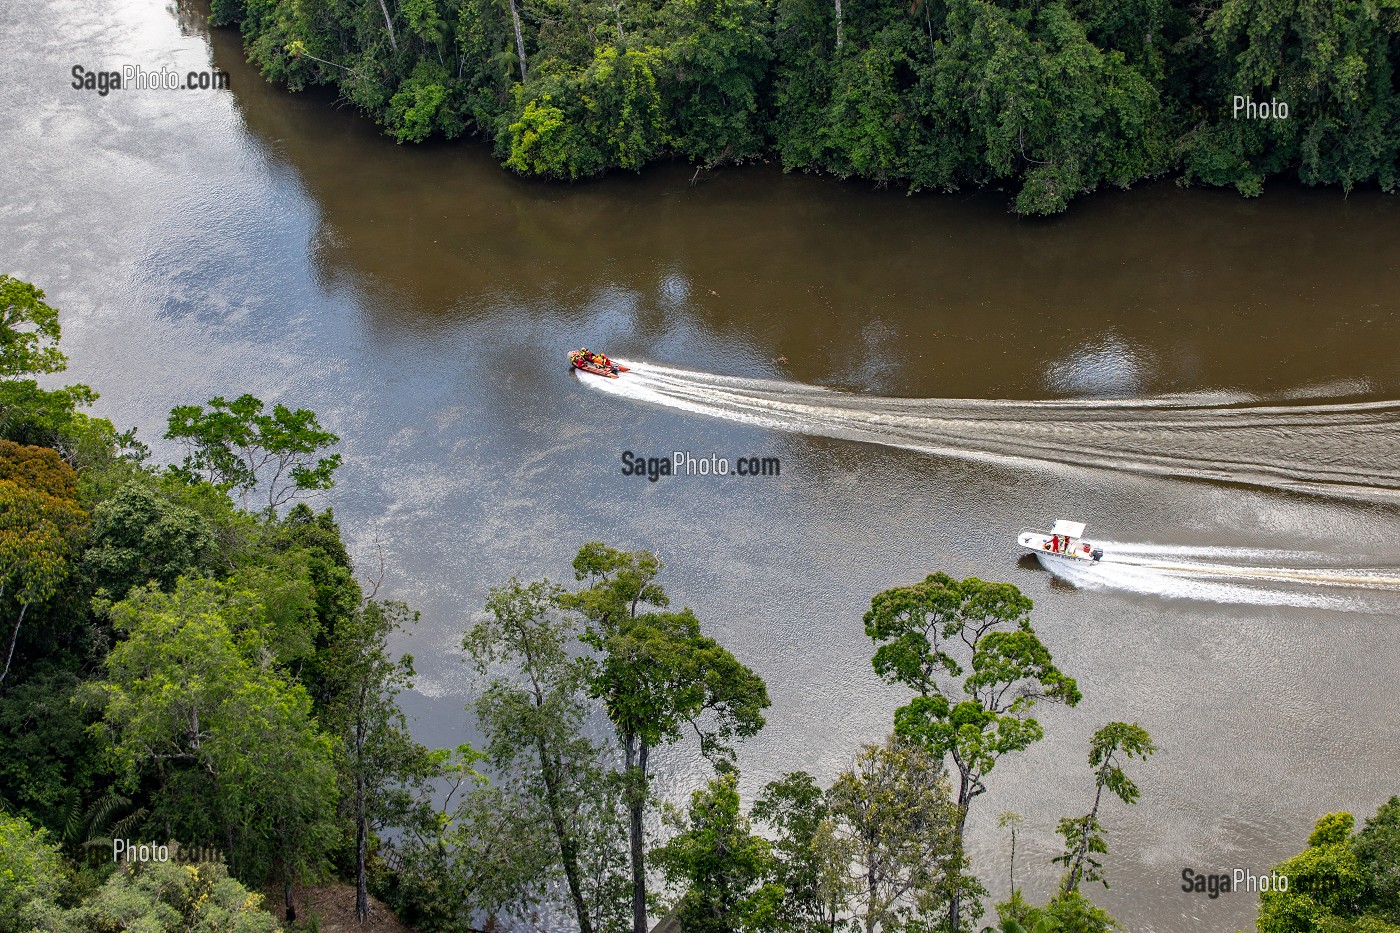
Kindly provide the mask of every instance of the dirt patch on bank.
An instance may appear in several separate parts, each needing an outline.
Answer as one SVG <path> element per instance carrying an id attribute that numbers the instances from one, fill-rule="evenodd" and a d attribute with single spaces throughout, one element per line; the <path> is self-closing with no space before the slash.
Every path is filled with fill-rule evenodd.
<path id="1" fill-rule="evenodd" d="M 355 919 L 355 886 L 343 883 L 332 883 L 315 886 L 302 886 L 294 888 L 294 901 L 297 919 L 302 922 L 316 916 L 322 933 L 414 933 L 412 928 L 403 923 L 381 902 L 371 896 L 368 920 L 362 924 Z M 285 917 L 284 897 L 281 887 L 270 887 L 264 891 L 264 908 L 280 920 Z"/>

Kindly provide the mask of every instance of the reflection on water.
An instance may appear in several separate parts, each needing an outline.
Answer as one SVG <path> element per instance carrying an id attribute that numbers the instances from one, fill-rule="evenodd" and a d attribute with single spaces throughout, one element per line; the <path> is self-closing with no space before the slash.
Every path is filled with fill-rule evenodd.
<path id="1" fill-rule="evenodd" d="M 1082 346 L 1074 349 L 1062 359 L 1051 361 L 1046 370 L 1046 385 L 1055 395 L 1091 398 L 1130 398 L 1142 395 L 1146 376 L 1143 370 L 1143 363 L 1130 345 L 1113 333 L 1108 333 Z"/>
<path id="2" fill-rule="evenodd" d="M 14 72 L 0 87 L 6 173 L 0 243 L 12 271 L 41 284 L 64 313 L 70 375 L 104 392 L 102 412 L 157 439 L 170 406 L 244 390 L 314 408 L 343 439 L 347 464 L 332 500 L 359 559 L 387 558 L 386 592 L 411 599 L 425 617 L 413 638 L 421 689 L 406 698 L 424 740 L 448 745 L 472 736 L 463 705 L 473 684 L 457 657 L 462 629 L 490 586 L 514 574 L 563 576 L 583 532 L 665 557 L 669 589 L 768 680 L 774 703 L 766 730 L 742 750 L 746 793 L 793 767 L 829 780 L 862 742 L 881 737 L 901 696 L 875 679 L 860 621 L 871 594 L 937 570 L 1015 582 L 1036 600 L 1035 625 L 1087 694 L 1079 709 L 1046 714 L 1047 741 L 1000 765 L 970 824 L 975 864 L 998 894 L 1007 855 L 993 815 L 1010 808 L 1026 815 L 1020 871 L 1037 899 L 1054 887 L 1055 820 L 1085 807 L 1087 737 L 1109 719 L 1140 720 L 1166 750 L 1141 773 L 1142 803 L 1108 815 L 1111 890 L 1094 894 L 1133 931 L 1226 931 L 1251 924 L 1250 900 L 1183 901 L 1181 867 L 1268 866 L 1300 848 L 1320 811 L 1370 812 L 1397 789 L 1392 723 L 1400 722 L 1393 594 L 1370 589 L 1345 607 L 1163 598 L 1130 587 L 1070 587 L 1017 560 L 1015 529 L 1065 515 L 1119 542 L 1367 555 L 1367 564 L 1177 555 L 1167 561 L 1323 569 L 1400 564 L 1400 525 L 1390 504 L 1275 491 L 1278 484 L 1394 488 L 1393 413 L 1363 405 L 1400 398 L 1400 258 L 1392 247 L 1400 201 L 1275 187 L 1258 201 L 1161 185 L 1088 199 L 1062 220 L 1029 223 L 1006 216 L 1000 197 L 909 197 L 761 167 L 717 173 L 696 188 L 679 165 L 567 187 L 524 182 L 503 174 L 480 145 L 396 146 L 321 94 L 288 95 L 259 81 L 225 30 L 204 39 L 199 6 L 120 5 L 97 16 L 90 4 L 64 0 L 1 10 L 0 51 Z M 83 96 L 67 87 L 72 62 L 209 67 L 231 72 L 234 94 Z M 781 456 L 780 481 L 637 483 L 617 470 L 620 451 Z M 710 411 L 595 392 L 564 372 L 562 351 L 580 343 L 689 374 L 658 388 Z M 1217 469 L 1261 486 L 1158 476 L 1154 470 L 1056 468 L 902 449 L 925 446 L 1052 459 L 1124 456 L 1174 476 Z M 679 800 L 704 772 L 686 751 L 658 753 L 666 793 Z M 1201 575 L 1186 581 L 1353 599 L 1347 589 Z M 1184 392 L 1181 404 L 1112 405 Z M 900 404 L 896 398 L 1028 401 Z M 781 383 L 760 390 L 703 373 Z M 762 418 L 713 418 L 715 407 Z"/>
<path id="3" fill-rule="evenodd" d="M 526 307 L 569 314 L 581 329 L 593 325 L 579 310 L 626 295 L 631 319 L 625 329 L 581 333 L 584 344 L 615 338 L 609 352 L 688 365 L 695 359 L 657 354 L 668 336 L 703 331 L 705 345 L 729 352 L 713 369 L 911 396 L 1011 397 L 1140 395 L 1227 388 L 1268 396 L 1368 375 L 1381 399 L 1400 387 L 1400 342 L 1392 297 L 1400 272 L 1391 244 L 1400 204 L 1393 199 L 1279 187 L 1277 196 L 1256 200 L 1162 184 L 1088 199 L 1072 216 L 1050 221 L 1023 221 L 1005 215 L 1000 195 L 910 197 L 761 166 L 721 172 L 694 188 L 685 166 L 666 166 L 569 186 L 518 179 L 500 170 L 483 145 L 395 146 L 364 122 L 335 113 L 325 96 L 285 94 L 262 83 L 239 57 L 236 36 L 214 32 L 215 60 L 233 74 L 246 124 L 266 155 L 292 168 L 318 209 L 313 265 L 323 290 L 355 289 L 371 327 L 390 340 L 394 331 L 447 333 L 495 307 Z"/>

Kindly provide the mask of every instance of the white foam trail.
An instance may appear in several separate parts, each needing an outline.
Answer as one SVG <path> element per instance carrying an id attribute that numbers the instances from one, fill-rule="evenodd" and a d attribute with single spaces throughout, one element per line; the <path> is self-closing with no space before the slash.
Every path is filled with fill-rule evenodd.
<path id="1" fill-rule="evenodd" d="M 1207 600 L 1215 602 L 1349 609 L 1367 608 L 1359 598 L 1361 591 L 1386 591 L 1400 594 L 1400 570 L 1392 568 L 1349 568 L 1288 565 L 1281 562 L 1300 558 L 1325 559 L 1323 554 L 1272 549 L 1167 545 L 1099 540 L 1092 543 L 1103 550 L 1103 558 L 1095 564 L 1050 560 L 1045 562 L 1052 573 L 1078 586 L 1092 589 L 1115 588 L 1162 596 Z M 1344 597 L 1318 593 L 1316 587 L 1353 590 L 1355 595 Z M 1188 556 L 1213 558 L 1209 561 L 1182 559 Z M 1247 563 L 1260 558 L 1270 564 Z"/>
<path id="2" fill-rule="evenodd" d="M 1111 565 L 1139 568 L 1169 575 L 1200 577 L 1222 577 L 1255 581 L 1272 581 L 1356 588 L 1386 589 L 1400 591 L 1400 575 L 1380 569 L 1361 569 L 1262 567 L 1186 562 L 1176 562 L 1119 556 L 1110 551 L 1112 544 L 1104 543 L 1105 555 L 1103 561 Z"/>
<path id="3" fill-rule="evenodd" d="M 621 361 L 632 369 L 619 379 L 579 378 L 591 388 L 676 409 L 784 431 L 857 440 L 935 454 L 1068 471 L 1099 469 L 1244 484 L 1348 498 L 1400 503 L 1400 402 L 1290 405 L 1253 405 L 1236 398 L 1184 396 L 1118 400 L 1047 400 L 907 399 L 870 396 L 775 380 L 716 375 L 639 362 Z"/>
<path id="4" fill-rule="evenodd" d="M 1328 556 L 1315 551 L 1303 551 L 1266 548 L 1254 548 L 1196 545 L 1167 545 L 1148 542 L 1116 542 L 1103 542 L 1111 546 L 1117 555 L 1146 555 L 1162 557 L 1216 558 L 1238 560 L 1255 560 L 1296 562 L 1324 562 Z"/>
<path id="5" fill-rule="evenodd" d="M 1178 575 L 1147 567 L 1110 562 L 1106 559 L 1096 564 L 1070 565 L 1055 563 L 1052 570 L 1055 575 L 1080 588 L 1093 590 L 1120 589 L 1147 595 L 1231 604 L 1272 605 L 1340 610 L 1364 608 L 1356 598 L 1291 588 L 1268 588 L 1199 578 L 1189 575 Z"/>

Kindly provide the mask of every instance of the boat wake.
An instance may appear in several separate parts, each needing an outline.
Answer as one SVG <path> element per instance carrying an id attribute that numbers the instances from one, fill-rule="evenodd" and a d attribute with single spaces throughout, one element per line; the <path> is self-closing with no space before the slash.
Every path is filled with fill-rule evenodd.
<path id="1" fill-rule="evenodd" d="M 1357 591 L 1400 592 L 1400 569 L 1326 567 L 1326 554 L 1254 548 L 1191 547 L 1094 540 L 1104 551 L 1104 558 L 1095 564 L 1056 562 L 1052 571 L 1064 580 L 1084 589 L 1126 589 L 1146 594 L 1230 603 L 1338 608 L 1368 608 Z"/>
<path id="2" fill-rule="evenodd" d="M 1267 405 L 1183 395 L 1131 400 L 1047 400 L 906 399 L 871 396 L 776 380 L 717 375 L 639 362 L 623 361 L 633 371 L 621 379 L 583 379 L 597 390 L 677 409 L 797 433 L 862 441 L 934 454 L 1061 470 L 1095 468 L 1141 474 L 1242 484 L 1343 498 L 1400 503 L 1400 402 Z"/>

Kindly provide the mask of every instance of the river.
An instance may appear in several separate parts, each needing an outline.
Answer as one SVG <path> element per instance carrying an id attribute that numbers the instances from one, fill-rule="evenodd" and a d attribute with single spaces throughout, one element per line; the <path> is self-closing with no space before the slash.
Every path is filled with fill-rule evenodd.
<path id="1" fill-rule="evenodd" d="M 938 570 L 1014 582 L 1036 601 L 1033 623 L 1086 697 L 1077 710 L 1045 709 L 1046 741 L 997 765 L 970 821 L 975 866 L 995 895 L 1006 889 L 1007 843 L 995 820 L 1006 809 L 1025 816 L 1016 869 L 1037 900 L 1055 885 L 1056 819 L 1085 811 L 1092 792 L 1086 741 L 1107 720 L 1140 721 L 1164 749 L 1136 771 L 1142 802 L 1106 808 L 1111 888 L 1092 895 L 1132 931 L 1227 931 L 1253 926 L 1254 896 L 1184 894 L 1181 871 L 1264 870 L 1301 848 L 1318 814 L 1345 808 L 1363 817 L 1400 788 L 1399 640 L 1400 464 L 1400 200 L 1274 185 L 1259 200 L 1161 183 L 1079 199 L 1066 217 L 1029 223 L 1007 214 L 1004 192 L 915 197 L 759 165 L 700 176 L 678 164 L 571 186 L 527 182 L 501 172 L 481 143 L 397 146 L 322 93 L 291 95 L 265 84 L 242 60 L 236 34 L 209 30 L 197 5 L 62 0 L 1 10 L 4 270 L 41 285 L 63 313 L 70 377 L 104 393 L 98 411 L 172 455 L 159 440 L 169 407 L 245 391 L 313 409 L 342 437 L 346 464 L 329 498 L 363 569 L 424 613 L 401 647 L 417 657 L 419 688 L 404 698 L 421 739 L 445 745 L 472 737 L 459 639 L 492 586 L 516 574 L 565 580 L 572 551 L 592 537 L 662 555 L 668 590 L 769 683 L 769 726 L 740 753 L 746 795 L 784 771 L 805 767 L 828 782 L 863 743 L 880 740 L 904 694 L 877 681 L 860 621 L 872 594 Z M 1063 516 L 1112 543 L 1113 560 L 1061 581 L 1015 553 L 1015 531 Z M 232 91 L 88 93 L 70 88 L 72 66 L 201 69 L 212 64 L 231 73 Z M 620 473 L 621 454 L 780 458 L 781 476 L 636 478 Z M 605 385 L 566 373 L 563 350 L 582 343 L 637 363 L 636 379 Z M 704 779 L 694 753 L 681 747 L 659 754 L 663 791 L 674 800 Z"/>

